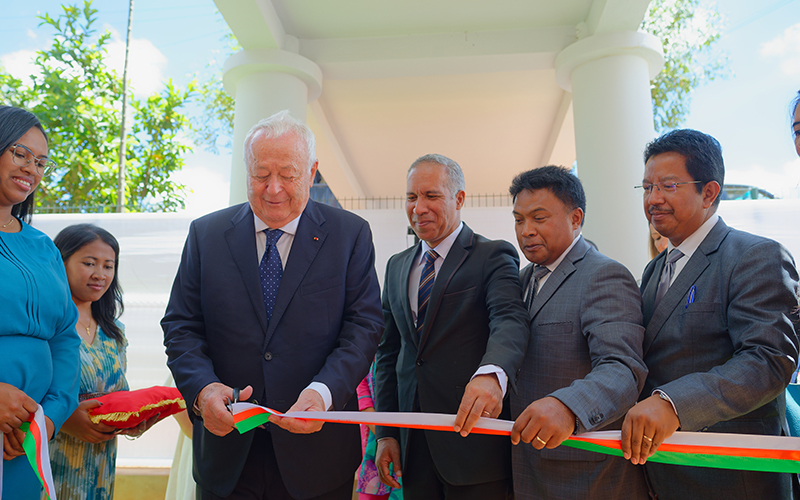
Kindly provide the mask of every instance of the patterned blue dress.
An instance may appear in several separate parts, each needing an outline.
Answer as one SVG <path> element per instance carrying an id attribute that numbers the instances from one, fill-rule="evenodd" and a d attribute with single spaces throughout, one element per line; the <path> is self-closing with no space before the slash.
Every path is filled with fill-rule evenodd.
<path id="1" fill-rule="evenodd" d="M 58 250 L 44 233 L 22 223 L 22 231 L 15 233 L 0 233 L 0 296 L 2 300 L 0 319 L 0 381 L 17 387 L 43 406 L 45 415 L 52 420 L 57 431 L 78 405 L 78 352 L 80 339 L 75 330 L 77 310 L 72 301 L 63 263 Z M 3 480 L 3 499 L 39 499 L 41 487 L 25 455 L 4 463 Z"/>
<path id="2" fill-rule="evenodd" d="M 50 444 L 50 457 L 57 498 L 61 500 L 105 500 L 113 498 L 116 457 L 117 453 L 116 438 L 97 444 L 88 443 L 62 432 Z M 92 344 L 88 344 L 82 339 L 80 349 L 80 399 L 89 399 L 102 394 L 129 389 L 125 374 L 127 366 L 126 353 L 126 343 L 123 338 L 123 345 L 119 344 L 99 328 Z"/>

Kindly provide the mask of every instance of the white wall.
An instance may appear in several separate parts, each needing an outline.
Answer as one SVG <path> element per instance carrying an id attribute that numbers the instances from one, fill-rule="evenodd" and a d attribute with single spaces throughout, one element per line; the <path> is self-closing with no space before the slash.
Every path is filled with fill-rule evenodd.
<path id="1" fill-rule="evenodd" d="M 182 214 L 71 214 L 67 215 L 35 215 L 33 225 L 53 238 L 64 226 L 85 222 L 94 223 L 110 231 L 121 242 L 119 278 L 124 290 L 125 312 L 120 320 L 125 324 L 128 341 L 128 379 L 133 389 L 164 384 L 168 376 L 163 344 L 163 336 L 159 323 L 164 311 L 190 222 L 195 217 Z M 719 213 L 730 226 L 781 241 L 795 256 L 800 255 L 800 233 L 794 224 L 800 211 L 800 200 L 757 200 L 753 201 L 722 201 Z M 404 210 L 354 210 L 371 224 L 375 246 L 377 274 L 382 285 L 386 262 L 390 256 L 413 244 L 413 236 L 407 236 L 408 223 Z M 170 418 L 136 441 L 119 440 L 120 448 L 118 463 L 125 465 L 142 464 L 169 465 L 178 429 Z M 463 208 L 462 218 L 474 231 L 492 239 L 505 239 L 516 245 L 511 207 Z M 633 269 L 632 274 L 638 278 L 642 270 Z M 593 212 L 588 217 L 599 219 L 600 214 Z M 613 220 L 606 222 L 612 228 Z M 647 224 L 642 215 L 642 225 Z M 527 264 L 523 256 L 522 265 Z"/>

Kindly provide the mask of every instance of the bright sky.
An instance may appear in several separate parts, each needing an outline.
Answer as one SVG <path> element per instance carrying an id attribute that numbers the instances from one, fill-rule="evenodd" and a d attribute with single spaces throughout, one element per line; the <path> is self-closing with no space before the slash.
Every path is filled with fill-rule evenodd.
<path id="1" fill-rule="evenodd" d="M 726 28 L 717 46 L 729 57 L 731 76 L 700 87 L 693 95 L 691 113 L 685 126 L 698 129 L 716 137 L 723 146 L 728 182 L 756 185 L 784 198 L 800 198 L 800 161 L 794 151 L 788 119 L 788 104 L 800 87 L 800 0 L 720 0 L 715 4 L 726 19 Z M 207 64 L 222 58 L 224 23 L 212 0 L 135 0 L 132 55 L 129 69 L 136 94 L 146 94 L 158 89 L 163 78 L 171 78 L 177 83 L 184 85 L 192 74 L 206 71 Z M 48 30 L 38 27 L 37 13 L 58 14 L 62 2 L 57 0 L 34 0 L 30 2 L 0 0 L 3 21 L 0 25 L 0 63 L 15 76 L 25 76 L 33 51 L 49 45 Z M 187 201 L 187 210 L 203 214 L 228 204 L 230 157 L 209 154 L 196 147 L 179 179 L 193 190 Z M 100 30 L 110 29 L 115 36 L 109 51 L 109 64 L 121 73 L 127 18 L 127 2 L 96 1 L 94 6 L 99 9 L 96 27 Z"/>

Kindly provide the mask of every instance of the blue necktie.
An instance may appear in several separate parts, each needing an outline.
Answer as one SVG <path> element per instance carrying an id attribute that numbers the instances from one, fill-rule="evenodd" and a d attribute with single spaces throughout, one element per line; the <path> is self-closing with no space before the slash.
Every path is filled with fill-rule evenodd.
<path id="1" fill-rule="evenodd" d="M 259 267 L 260 278 L 263 296 L 268 322 L 270 321 L 273 311 L 278 290 L 282 276 L 282 265 L 280 256 L 276 244 L 284 232 L 280 230 L 264 230 L 267 238 L 266 248 Z"/>
<path id="2" fill-rule="evenodd" d="M 416 330 L 418 337 L 422 332 L 426 311 L 435 277 L 435 261 L 438 257 L 438 253 L 431 249 L 426 252 L 424 265 L 421 274 L 418 295 L 418 309 Z"/>

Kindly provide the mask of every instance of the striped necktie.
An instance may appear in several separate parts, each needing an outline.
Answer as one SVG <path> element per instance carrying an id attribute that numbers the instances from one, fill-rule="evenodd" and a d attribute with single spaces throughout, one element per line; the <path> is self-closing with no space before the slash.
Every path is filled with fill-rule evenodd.
<path id="1" fill-rule="evenodd" d="M 425 262 L 421 273 L 418 294 L 418 309 L 416 330 L 418 336 L 421 335 L 422 330 L 432 287 L 435 280 L 435 261 L 439 256 L 434 250 L 429 249 L 424 256 Z"/>

